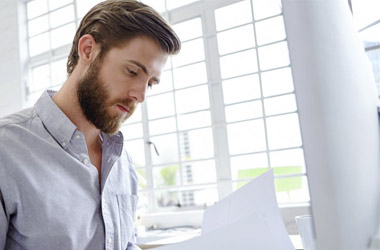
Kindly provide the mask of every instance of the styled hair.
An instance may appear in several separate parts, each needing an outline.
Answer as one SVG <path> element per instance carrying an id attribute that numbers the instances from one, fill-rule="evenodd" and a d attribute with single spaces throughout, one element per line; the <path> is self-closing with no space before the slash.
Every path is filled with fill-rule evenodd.
<path id="1" fill-rule="evenodd" d="M 93 7 L 83 18 L 75 35 L 70 53 L 68 58 L 67 67 L 67 73 L 71 74 L 76 66 L 79 58 L 78 51 L 78 44 L 79 40 L 83 35 L 90 34 L 101 47 L 99 57 L 102 57 L 109 49 L 122 44 L 133 38 L 140 36 L 146 36 L 156 41 L 160 46 L 162 51 L 170 55 L 178 53 L 181 47 L 181 43 L 177 35 L 159 13 L 149 6 L 134 0 L 106 0 Z"/>

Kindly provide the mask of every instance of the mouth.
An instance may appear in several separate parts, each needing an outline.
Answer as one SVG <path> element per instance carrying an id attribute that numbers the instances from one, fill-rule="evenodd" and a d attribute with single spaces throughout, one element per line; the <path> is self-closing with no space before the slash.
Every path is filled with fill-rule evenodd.
<path id="1" fill-rule="evenodd" d="M 123 113 L 129 113 L 130 111 L 129 107 L 121 105 L 122 104 L 118 104 L 115 106 L 117 106 L 119 110 Z"/>

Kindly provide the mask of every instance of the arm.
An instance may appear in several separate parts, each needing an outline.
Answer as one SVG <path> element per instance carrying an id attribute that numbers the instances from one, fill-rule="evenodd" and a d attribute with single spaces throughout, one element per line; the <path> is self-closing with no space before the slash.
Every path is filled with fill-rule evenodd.
<path id="1" fill-rule="evenodd" d="M 138 247 L 138 246 L 131 242 L 129 242 L 127 248 L 127 250 L 140 250 L 142 249 Z"/>
<path id="2" fill-rule="evenodd" d="M 9 222 L 8 218 L 5 211 L 5 204 L 2 196 L 1 189 L 0 192 L 0 250 L 3 250 L 5 246 L 8 228 Z"/>

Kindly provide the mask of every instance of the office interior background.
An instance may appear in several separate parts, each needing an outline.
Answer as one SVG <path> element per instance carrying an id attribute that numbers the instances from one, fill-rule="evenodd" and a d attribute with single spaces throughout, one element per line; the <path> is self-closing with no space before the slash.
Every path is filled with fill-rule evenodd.
<path id="1" fill-rule="evenodd" d="M 122 128 L 126 149 L 132 157 L 139 177 L 139 189 L 138 222 L 148 227 L 200 226 L 203 211 L 267 170 L 274 169 L 277 200 L 289 232 L 295 232 L 294 216 L 309 213 L 310 199 L 298 114 L 285 28 L 280 1 L 254 0 L 146 0 L 145 2 L 160 12 L 173 26 L 182 41 L 183 48 L 180 54 L 170 58 L 162 75 L 161 83 L 148 91 L 146 100 Z M 0 117 L 33 105 L 45 89 L 60 89 L 66 78 L 66 62 L 74 34 L 83 16 L 98 0 L 1 0 L 0 5 Z M 351 9 L 355 25 L 371 65 L 378 88 L 380 88 L 380 0 L 348 0 L 347 4 Z"/>

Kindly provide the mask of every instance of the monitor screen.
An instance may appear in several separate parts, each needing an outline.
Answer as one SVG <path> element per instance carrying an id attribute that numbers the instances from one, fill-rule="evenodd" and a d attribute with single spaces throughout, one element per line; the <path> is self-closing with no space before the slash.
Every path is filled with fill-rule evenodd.
<path id="1" fill-rule="evenodd" d="M 318 250 L 355 250 L 370 249 L 371 239 L 376 239 L 379 223 L 379 156 L 380 151 L 379 140 L 378 97 L 376 87 L 370 65 L 358 36 L 347 1 L 343 0 L 328 1 L 324 0 L 283 0 L 282 5 L 292 69 L 299 114 L 311 200 L 311 207 Z"/>

